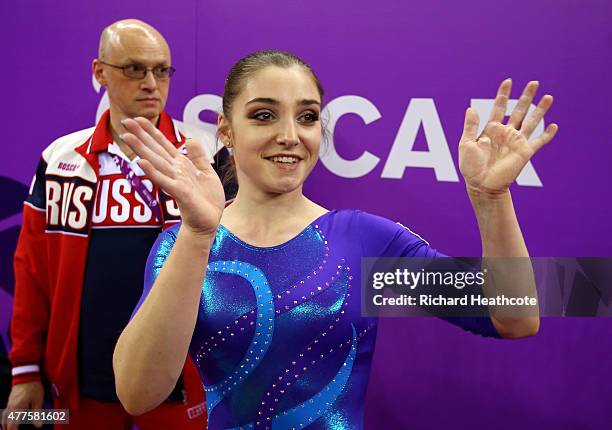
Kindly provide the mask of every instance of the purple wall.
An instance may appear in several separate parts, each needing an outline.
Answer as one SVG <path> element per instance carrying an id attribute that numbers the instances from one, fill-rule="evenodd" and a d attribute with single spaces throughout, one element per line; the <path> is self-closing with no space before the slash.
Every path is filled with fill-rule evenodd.
<path id="1" fill-rule="evenodd" d="M 356 114 L 342 115 L 337 122 L 332 146 L 342 159 L 354 160 L 366 151 L 380 160 L 359 176 L 356 162 L 343 169 L 329 161 L 318 164 L 306 187 L 307 194 L 325 206 L 361 208 L 402 222 L 451 255 L 479 255 L 478 233 L 457 165 L 457 146 L 466 106 L 486 104 L 503 78 L 513 77 L 515 97 L 528 80 L 539 79 L 543 92 L 554 94 L 556 100 L 547 120 L 561 125 L 557 138 L 534 157 L 533 166 L 542 186 L 515 185 L 513 196 L 528 246 L 534 256 L 612 256 L 610 240 L 612 153 L 608 148 L 611 128 L 607 107 L 611 98 L 612 6 L 606 1 L 563 2 L 548 0 L 519 0 L 497 7 L 485 0 L 411 2 L 395 0 L 372 2 L 345 1 L 305 2 L 272 0 L 267 2 L 144 1 L 62 2 L 27 1 L 1 3 L 3 51 L 8 54 L 0 71 L 3 104 L 4 156 L 0 158 L 0 176 L 28 185 L 41 150 L 57 136 L 93 125 L 101 97 L 91 84 L 90 63 L 96 55 L 99 33 L 106 24 L 121 18 L 138 17 L 156 26 L 169 39 L 177 72 L 171 86 L 168 111 L 178 119 L 192 122 L 206 105 L 197 95 L 220 95 L 226 73 L 236 59 L 256 49 L 277 48 L 293 51 L 311 63 L 327 89 L 327 100 L 337 112 L 344 96 L 360 96 L 363 110 L 348 102 L 348 110 L 363 112 L 368 105 L 374 120 L 367 124 Z M 604 319 L 544 319 L 537 338 L 508 342 L 478 339 L 434 319 L 382 320 L 366 409 L 368 428 L 605 429 L 612 423 L 612 374 L 606 366 L 612 354 L 611 320 Z M 405 155 L 414 141 L 413 150 L 437 149 L 442 170 L 409 167 L 394 180 L 388 160 L 393 145 Z M 6 209 L 0 222 L 3 272 L 19 218 Z M 0 330 L 6 334 L 12 285 L 2 285 Z M 3 199 L 23 192 L 23 187 L 13 184 L 10 192 L 3 190 Z M 418 124 L 419 118 L 424 120 L 414 139 L 410 135 L 410 124 Z M 212 112 L 201 112 L 198 120 L 212 122 Z M 192 114 L 184 114 L 189 102 Z"/>

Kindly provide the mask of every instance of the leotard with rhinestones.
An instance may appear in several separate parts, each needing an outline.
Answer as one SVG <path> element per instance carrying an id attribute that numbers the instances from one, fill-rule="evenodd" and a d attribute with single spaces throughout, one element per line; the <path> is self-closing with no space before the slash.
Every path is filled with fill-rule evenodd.
<path id="1" fill-rule="evenodd" d="M 321 216 L 288 242 L 272 247 L 254 247 L 242 241 L 223 226 L 219 226 L 210 254 L 205 281 L 202 288 L 198 316 L 189 351 L 198 367 L 207 395 L 208 424 L 210 429 L 293 429 L 362 429 L 364 402 L 376 337 L 377 319 L 362 317 L 360 311 L 360 259 L 365 256 L 435 257 L 441 255 L 420 237 L 401 225 L 380 217 L 353 210 L 333 210 Z M 173 226 L 161 234 L 149 257 L 142 301 L 152 286 L 176 239 L 179 226 Z M 465 318 L 454 322 L 467 330 L 486 336 L 499 337 L 488 318 Z"/>

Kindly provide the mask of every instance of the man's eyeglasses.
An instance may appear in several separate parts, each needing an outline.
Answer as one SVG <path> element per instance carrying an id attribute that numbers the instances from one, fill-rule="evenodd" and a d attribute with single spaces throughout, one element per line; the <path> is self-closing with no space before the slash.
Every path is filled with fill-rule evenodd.
<path id="1" fill-rule="evenodd" d="M 173 75 L 176 69 L 170 66 L 164 66 L 160 65 L 153 67 L 147 67 L 141 64 L 128 64 L 124 66 L 121 66 L 108 63 L 101 60 L 97 60 L 102 64 L 121 70 L 125 76 L 131 79 L 144 79 L 150 69 L 157 80 L 167 80 Z"/>

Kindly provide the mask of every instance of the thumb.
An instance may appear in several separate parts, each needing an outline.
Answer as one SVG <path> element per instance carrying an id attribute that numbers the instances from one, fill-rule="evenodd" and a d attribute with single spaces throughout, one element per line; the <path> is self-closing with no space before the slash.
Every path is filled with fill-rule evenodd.
<path id="1" fill-rule="evenodd" d="M 462 141 L 466 140 L 470 141 L 476 139 L 479 122 L 479 116 L 476 110 L 470 107 L 466 110 L 464 126 L 463 134 L 461 139 Z"/>
<path id="2" fill-rule="evenodd" d="M 203 147 L 194 139 L 190 139 L 192 138 L 186 140 L 187 157 L 191 160 L 195 167 L 202 171 L 210 170 L 210 163 L 208 159 L 207 155 Z"/>

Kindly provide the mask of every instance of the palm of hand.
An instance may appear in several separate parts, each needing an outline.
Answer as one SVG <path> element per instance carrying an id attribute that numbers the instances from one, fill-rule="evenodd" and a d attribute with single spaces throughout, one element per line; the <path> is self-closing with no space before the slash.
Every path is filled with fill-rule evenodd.
<path id="1" fill-rule="evenodd" d="M 511 87 L 511 80 L 505 80 L 500 86 L 490 118 L 481 135 L 477 137 L 479 118 L 475 110 L 470 108 L 466 113 L 465 126 L 459 146 L 459 166 L 469 190 L 490 194 L 496 194 L 506 192 L 530 159 L 539 149 L 553 138 L 559 128 L 554 124 L 550 124 L 542 135 L 530 141 L 529 138 L 552 104 L 552 97 L 548 95 L 544 96 L 533 113 L 525 117 L 538 86 L 537 82 L 530 82 L 526 87 L 507 124 L 501 122 L 504 118 Z"/>
<path id="2" fill-rule="evenodd" d="M 186 143 L 188 156 L 183 155 L 145 118 L 125 119 L 123 123 L 129 133 L 122 135 L 123 140 L 141 157 L 139 164 L 150 179 L 174 198 L 179 208 L 183 222 L 183 226 L 196 233 L 209 236 L 213 236 L 219 224 L 224 207 L 225 200 L 223 187 L 218 176 L 209 163 L 204 152 L 194 140 Z"/>
<path id="3" fill-rule="evenodd" d="M 185 225 L 199 232 L 207 233 L 216 230 L 223 211 L 225 200 L 223 187 L 217 174 L 212 168 L 201 170 L 196 168 L 188 157 L 182 156 L 175 171 L 175 176 L 172 184 L 163 186 L 164 190 L 173 196 L 179 207 Z"/>

